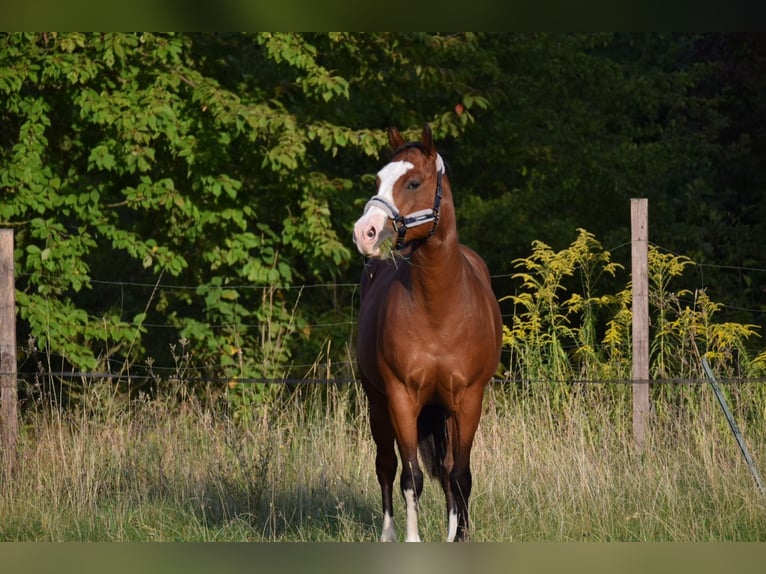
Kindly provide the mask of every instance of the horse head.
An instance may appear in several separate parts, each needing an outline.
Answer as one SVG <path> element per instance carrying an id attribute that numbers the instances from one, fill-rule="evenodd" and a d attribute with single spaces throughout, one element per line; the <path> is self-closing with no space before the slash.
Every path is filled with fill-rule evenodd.
<path id="1" fill-rule="evenodd" d="M 377 257 L 381 255 L 380 246 L 386 239 L 396 236 L 395 249 L 401 249 L 406 245 L 416 241 L 423 241 L 435 233 L 438 224 L 444 184 L 444 162 L 435 149 L 430 125 L 425 124 L 420 141 L 407 143 L 396 128 L 389 128 L 389 142 L 393 150 L 393 157 L 376 175 L 377 194 L 367 202 L 363 215 L 355 223 L 353 237 L 359 251 L 364 255 Z"/>

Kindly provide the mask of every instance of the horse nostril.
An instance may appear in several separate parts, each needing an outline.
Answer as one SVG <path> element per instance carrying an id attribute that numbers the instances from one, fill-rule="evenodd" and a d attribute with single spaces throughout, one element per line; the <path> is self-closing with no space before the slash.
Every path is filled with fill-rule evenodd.
<path id="1" fill-rule="evenodd" d="M 370 227 L 369 229 L 368 227 L 367 235 L 368 239 L 374 239 L 377 234 L 377 232 L 375 228 L 374 227 Z"/>

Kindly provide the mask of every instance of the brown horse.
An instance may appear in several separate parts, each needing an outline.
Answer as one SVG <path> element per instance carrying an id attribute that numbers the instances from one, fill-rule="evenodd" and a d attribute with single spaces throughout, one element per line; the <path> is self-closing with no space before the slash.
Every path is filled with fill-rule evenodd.
<path id="1" fill-rule="evenodd" d="M 372 257 L 364 269 L 358 336 L 358 363 L 364 390 L 368 398 L 371 430 L 377 448 L 376 471 L 382 494 L 383 523 L 381 541 L 396 541 L 392 495 L 397 465 L 395 442 L 402 462 L 401 488 L 406 504 L 406 541 L 419 541 L 417 518 L 419 496 L 423 487 L 423 475 L 418 459 L 418 450 L 429 473 L 440 480 L 447 500 L 447 541 L 468 539 L 468 501 L 471 491 L 470 452 L 481 414 L 483 391 L 499 364 L 501 345 L 501 315 L 485 263 L 474 251 L 459 243 L 452 194 L 442 158 L 435 149 L 430 127 L 425 125 L 420 142 L 406 143 L 396 128 L 389 129 L 389 142 L 394 150 L 393 159 L 377 173 L 377 192 L 354 227 L 354 241 L 362 254 Z M 381 260 L 381 242 L 392 236 L 398 256 Z"/>

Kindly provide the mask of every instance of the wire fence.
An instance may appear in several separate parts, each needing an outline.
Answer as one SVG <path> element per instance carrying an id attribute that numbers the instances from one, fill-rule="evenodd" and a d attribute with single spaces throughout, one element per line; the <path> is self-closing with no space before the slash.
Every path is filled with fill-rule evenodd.
<path id="1" fill-rule="evenodd" d="M 111 358 L 113 372 L 71 371 L 53 369 L 44 367 L 45 361 L 37 359 L 35 368 L 17 373 L 20 378 L 52 378 L 65 380 L 120 381 L 153 381 L 178 379 L 178 365 L 130 365 Z M 206 376 L 203 369 L 185 365 L 183 379 L 191 383 L 237 384 L 356 384 L 361 382 L 354 375 L 355 365 L 350 361 L 333 361 L 334 371 L 338 376 L 317 377 L 308 375 L 304 377 L 232 377 Z M 313 331 L 332 330 L 348 330 L 349 338 L 356 327 L 356 313 L 359 301 L 359 283 L 339 282 L 309 284 L 286 284 L 275 287 L 283 291 L 302 292 L 325 289 L 335 291 L 337 300 L 344 300 L 349 310 L 348 318 L 343 320 L 311 323 L 305 325 Z M 158 281 L 153 283 L 127 280 L 113 280 L 99 278 L 90 280 L 91 285 L 128 290 L 162 290 L 168 292 L 198 292 L 203 285 L 186 285 Z M 629 385 L 638 382 L 631 379 L 614 379 L 600 380 L 578 379 L 556 380 L 544 379 L 536 380 L 496 377 L 491 382 L 495 384 L 569 384 L 578 385 L 601 384 L 620 384 Z M 692 261 L 693 267 L 699 270 L 700 288 L 706 288 L 706 276 L 713 272 L 764 274 L 764 290 L 766 290 L 766 268 L 699 263 Z M 651 379 L 652 385 L 689 385 L 704 384 L 708 380 L 703 376 L 691 379 Z M 261 325 L 244 323 L 216 324 L 201 322 L 203 326 L 213 331 L 229 329 L 255 329 Z M 223 290 L 254 291 L 266 291 L 274 289 L 274 285 L 231 284 L 218 287 Z M 149 330 L 174 332 L 179 333 L 183 326 L 152 322 L 142 322 L 141 327 Z M 754 316 L 766 316 L 766 306 L 748 307 L 726 305 L 724 308 L 747 312 Z M 721 384 L 766 382 L 764 378 L 721 378 Z M 290 364 L 290 372 L 309 371 L 315 364 Z M 507 281 L 513 279 L 514 273 L 492 275 L 493 281 Z M 30 352 L 29 346 L 18 345 L 18 351 L 28 356 L 34 356 L 34 351 Z M 630 247 L 630 243 L 625 243 L 608 250 L 612 253 Z M 507 322 L 514 314 L 506 310 L 502 318 Z M 652 243 L 659 250 L 677 256 L 674 252 Z"/>
<path id="2" fill-rule="evenodd" d="M 310 377 L 216 377 L 183 374 L 183 376 L 160 376 L 156 374 L 135 374 L 82 371 L 49 371 L 43 370 L 35 373 L 14 373 L 21 378 L 30 378 L 39 377 L 44 378 L 116 382 L 172 380 L 177 379 L 190 383 L 233 384 L 278 384 L 287 385 L 310 384 L 325 385 L 362 384 L 360 378 L 337 377 L 322 378 Z M 488 384 L 503 385 L 527 385 L 548 384 L 552 385 L 565 384 L 574 386 L 583 385 L 601 385 L 608 384 L 631 385 L 649 383 L 653 385 L 702 385 L 710 382 L 707 378 L 676 378 L 654 379 L 647 381 L 611 378 L 607 379 L 530 379 L 493 377 Z M 718 382 L 725 385 L 754 384 L 766 384 L 766 377 L 718 377 Z"/>

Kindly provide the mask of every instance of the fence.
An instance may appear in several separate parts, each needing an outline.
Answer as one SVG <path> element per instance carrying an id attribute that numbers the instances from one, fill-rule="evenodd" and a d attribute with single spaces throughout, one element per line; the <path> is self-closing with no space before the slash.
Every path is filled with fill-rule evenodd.
<path id="1" fill-rule="evenodd" d="M 15 289 L 13 255 L 13 231 L 2 229 L 0 233 L 0 400 L 2 404 L 0 411 L 3 426 L 0 430 L 4 467 L 9 476 L 12 471 L 16 460 L 18 429 L 16 365 Z"/>
<path id="2" fill-rule="evenodd" d="M 631 249 L 633 297 L 632 314 L 633 367 L 630 379 L 587 382 L 623 383 L 633 385 L 633 419 L 635 444 L 638 449 L 643 448 L 646 430 L 646 419 L 649 412 L 649 345 L 648 340 L 649 326 L 647 292 L 647 256 L 648 236 L 647 203 L 645 199 L 633 199 L 631 203 Z M 17 393 L 17 353 L 15 319 L 13 248 L 13 235 L 11 230 L 0 230 L 0 376 L 2 395 L 2 447 L 6 468 L 12 469 L 18 432 Z M 49 370 L 40 375 L 64 378 L 85 378 L 111 380 L 125 378 L 125 374 L 84 372 L 56 372 Z M 237 383 L 299 383 L 328 381 L 321 378 L 305 378 L 283 379 L 243 377 L 234 379 Z M 107 285 L 121 289 L 127 288 L 156 289 L 159 285 L 99 280 L 92 280 L 91 283 Z M 211 378 L 198 373 L 188 373 L 184 380 L 220 383 L 231 382 L 231 378 Z M 340 323 L 312 326 L 317 327 L 340 327 L 352 332 L 355 322 L 351 319 Z M 334 288 L 350 288 L 352 297 L 358 296 L 356 284 L 328 286 Z M 129 378 L 136 380 L 153 379 L 155 375 L 130 373 Z M 330 379 L 335 383 L 356 383 L 356 379 L 351 376 Z M 173 368 L 159 365 L 153 368 L 160 373 Z M 163 329 L 169 326 L 146 324 L 149 329 Z M 196 287 L 172 286 L 162 286 L 174 289 L 196 289 Z M 706 379 L 700 379 L 694 383 L 705 383 Z M 320 287 L 315 285 L 300 288 Z"/>

